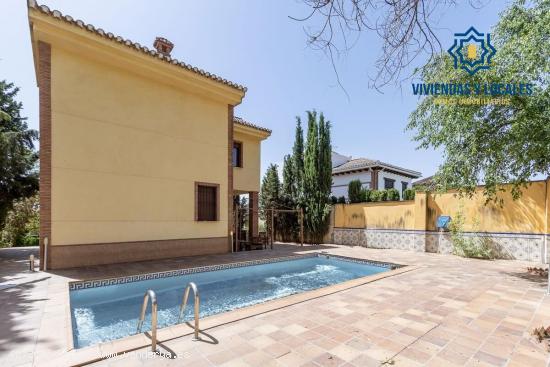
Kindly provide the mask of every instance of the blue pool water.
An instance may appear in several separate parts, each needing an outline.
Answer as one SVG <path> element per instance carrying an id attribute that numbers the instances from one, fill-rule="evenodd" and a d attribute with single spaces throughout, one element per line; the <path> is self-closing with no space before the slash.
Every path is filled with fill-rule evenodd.
<path id="1" fill-rule="evenodd" d="M 176 324 L 180 305 L 185 286 L 191 281 L 196 283 L 200 294 L 200 317 L 216 314 L 286 296 L 390 270 L 388 267 L 370 265 L 332 257 L 317 256 L 307 258 L 189 274 L 86 289 L 70 290 L 70 296 L 72 323 L 75 349 L 136 334 L 136 327 L 144 293 L 148 289 L 153 289 L 157 295 L 159 328 Z M 191 296 L 184 320 L 192 320 L 193 301 Z M 142 330 L 150 330 L 150 305 L 148 314 Z"/>

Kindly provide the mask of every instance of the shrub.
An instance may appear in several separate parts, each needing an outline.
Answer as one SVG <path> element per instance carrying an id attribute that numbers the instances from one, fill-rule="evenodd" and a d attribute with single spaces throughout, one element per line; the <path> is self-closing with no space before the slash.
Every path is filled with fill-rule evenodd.
<path id="1" fill-rule="evenodd" d="M 406 189 L 403 194 L 403 200 L 414 200 L 415 198 L 415 190 L 413 189 Z"/>
<path id="2" fill-rule="evenodd" d="M 370 194 L 370 197 L 371 201 L 376 202 L 384 201 L 386 200 L 386 196 L 387 194 L 385 190 L 372 190 Z"/>
<path id="3" fill-rule="evenodd" d="M 332 197 L 331 195 L 330 201 L 331 199 L 331 204 L 333 204 L 333 205 L 338 203 L 338 199 L 337 197 L 333 195 Z"/>
<path id="4" fill-rule="evenodd" d="M 389 201 L 399 201 L 400 199 L 400 195 L 398 190 L 393 188 L 394 189 L 389 189 L 385 192 L 387 192 L 387 196 L 386 200 Z"/>
<path id="5" fill-rule="evenodd" d="M 20 199 L 14 202 L 13 207 L 7 214 L 4 225 L 4 229 L 0 233 L 0 243 L 4 246 L 12 247 L 13 246 L 31 246 L 38 245 L 39 219 L 39 203 L 38 194 L 32 197 Z"/>
<path id="6" fill-rule="evenodd" d="M 370 200 L 370 195 L 371 191 L 367 189 L 362 189 L 360 193 L 361 202 L 369 202 Z"/>
<path id="7" fill-rule="evenodd" d="M 453 254 L 464 257 L 471 258 L 475 258 L 492 259 L 498 256 L 491 243 L 490 239 L 486 237 L 481 237 L 476 235 L 468 236 L 464 235 L 464 226 L 465 220 L 462 208 L 461 206 L 452 219 L 449 225 L 451 240 L 453 247 Z M 473 229 L 473 233 L 477 232 L 478 222 L 474 218 Z"/>
<path id="8" fill-rule="evenodd" d="M 361 202 L 361 197 L 362 185 L 359 179 L 353 180 L 349 182 L 348 187 L 348 198 L 350 203 L 357 203 Z"/>
<path id="9" fill-rule="evenodd" d="M 346 200 L 344 196 L 340 196 L 338 199 L 338 203 L 341 204 L 346 204 Z"/>

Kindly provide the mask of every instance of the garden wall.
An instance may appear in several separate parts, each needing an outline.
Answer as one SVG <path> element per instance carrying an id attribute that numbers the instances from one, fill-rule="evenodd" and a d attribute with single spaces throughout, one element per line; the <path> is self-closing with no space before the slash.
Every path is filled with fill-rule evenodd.
<path id="1" fill-rule="evenodd" d="M 338 244 L 356 245 L 375 248 L 391 248 L 440 253 L 452 253 L 452 247 L 449 232 L 437 232 L 436 221 L 440 215 L 449 215 L 452 219 L 460 211 L 465 218 L 464 229 L 466 236 L 482 236 L 487 238 L 498 252 L 500 257 L 537 262 L 548 262 L 548 246 L 550 222 L 549 214 L 550 206 L 550 180 L 531 182 L 518 200 L 513 200 L 508 187 L 504 187 L 506 191 L 499 194 L 499 198 L 504 200 L 503 206 L 493 203 L 486 204 L 482 192 L 484 188 L 479 186 L 472 198 L 461 198 L 454 191 L 442 194 L 417 193 L 414 201 L 349 204 L 336 204 L 334 210 L 334 226 L 332 234 L 333 241 Z"/>

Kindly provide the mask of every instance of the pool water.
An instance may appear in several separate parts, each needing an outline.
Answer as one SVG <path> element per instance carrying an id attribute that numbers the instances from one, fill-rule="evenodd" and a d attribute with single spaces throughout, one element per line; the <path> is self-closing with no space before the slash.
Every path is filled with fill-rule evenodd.
<path id="1" fill-rule="evenodd" d="M 75 349 L 111 340 L 122 338 L 136 333 L 136 328 L 145 290 L 152 289 L 156 292 L 158 307 L 158 328 L 176 324 L 184 290 L 188 282 L 196 282 L 200 295 L 200 318 L 286 296 L 390 270 L 388 266 L 378 266 L 331 257 L 316 256 L 313 257 L 219 270 L 201 272 L 183 275 L 70 291 L 71 314 Z M 193 300 L 190 296 L 184 320 L 191 320 L 193 316 Z M 150 304 L 142 331 L 150 330 Z"/>

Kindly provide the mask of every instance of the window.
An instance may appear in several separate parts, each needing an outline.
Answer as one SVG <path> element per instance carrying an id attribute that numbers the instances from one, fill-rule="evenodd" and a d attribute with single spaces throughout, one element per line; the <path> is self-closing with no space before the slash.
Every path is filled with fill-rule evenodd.
<path id="1" fill-rule="evenodd" d="M 394 187 L 395 180 L 387 178 L 384 178 L 384 189 L 393 189 Z"/>
<path id="2" fill-rule="evenodd" d="M 240 142 L 234 142 L 233 144 L 232 157 L 232 166 L 235 167 L 242 167 L 242 143 Z"/>
<path id="3" fill-rule="evenodd" d="M 195 185 L 195 221 L 218 221 L 219 203 L 219 185 L 215 184 L 197 183 Z"/>
<path id="4" fill-rule="evenodd" d="M 403 182 L 403 181 L 401 182 L 402 186 L 402 197 L 404 197 L 404 193 L 406 189 L 407 191 L 408 186 L 408 182 Z"/>

